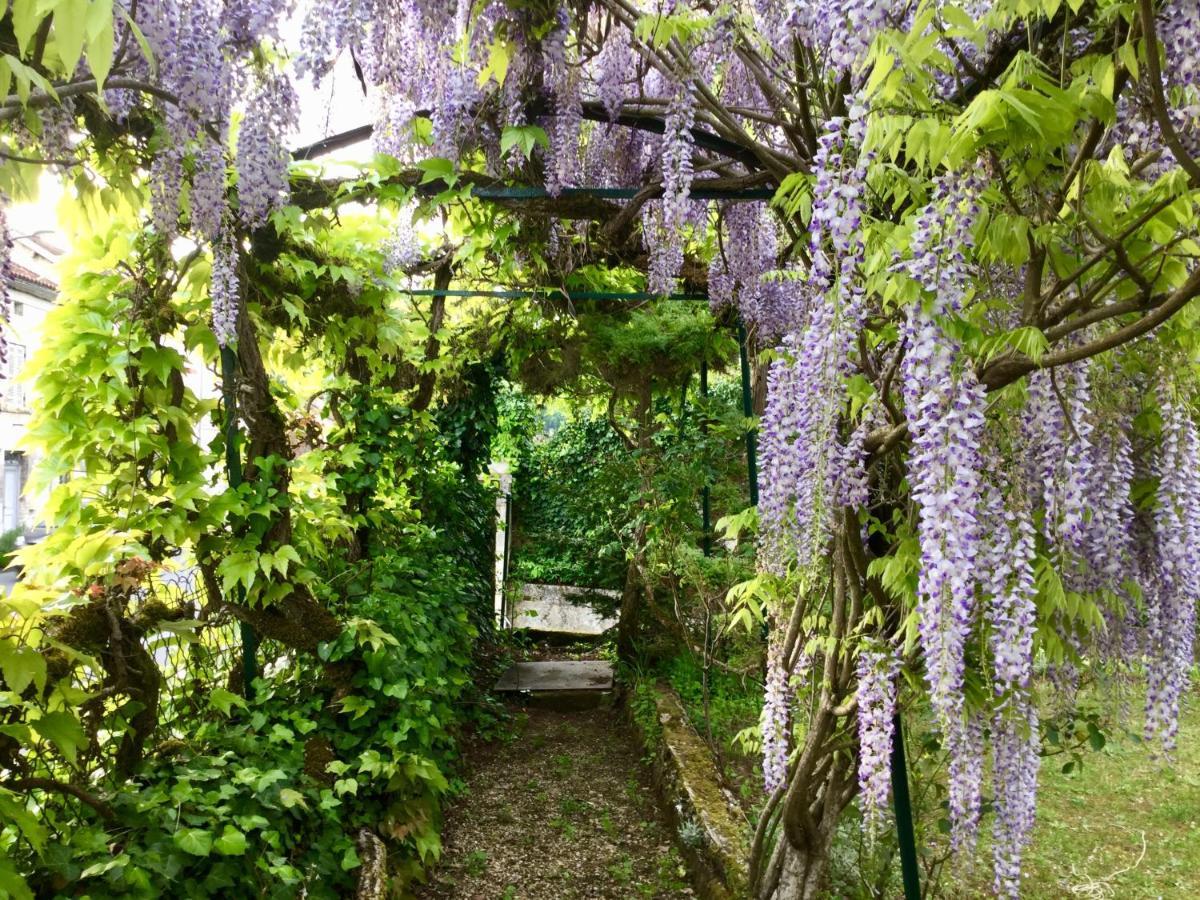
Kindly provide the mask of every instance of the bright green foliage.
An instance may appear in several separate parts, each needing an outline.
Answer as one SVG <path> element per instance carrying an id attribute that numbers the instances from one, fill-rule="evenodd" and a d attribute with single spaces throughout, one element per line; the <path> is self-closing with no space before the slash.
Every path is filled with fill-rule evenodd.
<path id="1" fill-rule="evenodd" d="M 38 406 L 29 441 L 47 456 L 38 485 L 52 489 L 48 517 L 58 527 L 44 542 L 21 552 L 25 580 L 2 605 L 0 656 L 8 713 L 0 733 L 5 768 L 29 773 L 0 790 L 0 846 L 13 862 L 0 864 L 0 888 L 8 892 L 106 896 L 344 897 L 358 882 L 358 832 L 370 828 L 386 841 L 394 874 L 407 881 L 438 857 L 440 813 L 468 688 L 472 641 L 490 609 L 490 492 L 478 479 L 495 425 L 488 366 L 456 368 L 424 358 L 429 331 L 382 277 L 379 252 L 363 248 L 380 226 L 306 215 L 277 217 L 287 248 L 262 261 L 248 315 L 269 339 L 259 344 L 270 394 L 255 398 L 253 383 L 242 382 L 243 425 L 246 481 L 235 491 L 225 485 L 223 410 L 215 395 L 215 345 L 208 322 L 208 262 L 197 252 L 178 259 L 143 235 L 129 209 L 97 217 L 79 241 L 34 369 Z M 252 698 L 243 697 L 232 607 L 245 611 L 290 610 L 257 652 L 262 673 Z M 192 568 L 211 589 L 179 603 L 158 589 L 162 571 Z M 408 388 L 428 370 L 437 374 L 438 394 L 424 412 L 407 407 Z"/>

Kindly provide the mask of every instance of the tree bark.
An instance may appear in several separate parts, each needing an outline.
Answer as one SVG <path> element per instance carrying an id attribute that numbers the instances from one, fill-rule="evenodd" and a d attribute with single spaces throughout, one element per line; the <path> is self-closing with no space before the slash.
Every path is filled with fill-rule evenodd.
<path id="1" fill-rule="evenodd" d="M 840 817 L 857 791 L 856 764 L 857 751 L 849 722 L 854 684 L 854 659 L 847 649 L 847 639 L 854 631 L 863 610 L 865 569 L 861 573 L 856 560 L 863 554 L 855 517 L 847 512 L 831 545 L 831 593 L 826 647 L 833 648 L 812 660 L 810 676 L 817 698 L 802 745 L 791 768 L 783 798 L 768 815 L 764 815 L 755 838 L 751 877 L 754 894 L 760 900 L 806 900 L 827 895 L 830 853 Z M 798 636 L 799 648 L 804 645 L 804 636 Z"/>
<path id="2" fill-rule="evenodd" d="M 271 392 L 269 379 L 261 354 L 257 329 L 243 302 L 237 318 L 238 358 L 237 407 L 247 433 L 245 480 L 249 482 L 264 476 L 255 460 L 274 456 L 289 461 L 292 455 L 284 418 Z M 340 621 L 302 585 L 292 583 L 290 593 L 268 606 L 225 603 L 236 618 L 251 625 L 258 634 L 304 652 L 315 652 L 319 644 L 335 639 L 343 630 Z M 286 464 L 272 470 L 273 485 L 282 499 L 275 517 L 261 539 L 260 546 L 265 552 L 291 542 L 292 524 L 287 497 L 290 479 Z M 215 575 L 215 561 L 205 560 L 200 567 L 207 587 L 213 599 L 222 597 Z"/>

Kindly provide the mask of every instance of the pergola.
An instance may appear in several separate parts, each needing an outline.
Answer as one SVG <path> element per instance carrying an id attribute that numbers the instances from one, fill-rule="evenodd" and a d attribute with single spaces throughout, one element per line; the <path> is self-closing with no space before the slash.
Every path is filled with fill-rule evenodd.
<path id="1" fill-rule="evenodd" d="M 555 218 L 586 218 L 598 211 L 611 212 L 613 201 L 643 201 L 661 196 L 663 186 L 621 187 L 586 186 L 566 187 L 554 196 L 543 186 L 509 184 L 473 173 L 462 173 L 461 180 L 468 184 L 472 198 L 516 208 L 539 206 Z M 697 180 L 690 189 L 690 199 L 729 202 L 769 201 L 774 197 L 776 176 L 762 168 L 760 160 L 747 148 L 695 126 L 691 129 L 694 145 L 737 161 L 750 170 L 751 175 Z M 503 300 L 558 298 L 567 301 L 645 302 L 649 301 L 708 302 L 706 290 L 685 291 L 665 296 L 643 291 L 569 291 L 560 287 L 532 288 L 413 288 L 405 292 L 412 297 L 477 298 Z M 905 899 L 920 900 L 921 892 L 903 736 L 898 712 L 890 760 L 894 805 Z M 237 375 L 237 353 L 226 345 L 221 352 L 228 482 L 234 488 L 242 482 L 242 465 L 234 386 Z M 373 126 L 366 125 L 293 150 L 294 160 L 313 159 L 371 138 Z M 742 412 L 748 420 L 753 414 L 748 330 L 739 316 L 735 322 L 739 352 Z M 245 694 L 250 697 L 256 670 L 257 637 L 250 623 L 241 622 L 242 664 Z M 753 506 L 758 504 L 757 430 L 751 425 L 744 436 L 749 498 Z M 662 117 L 636 113 L 618 115 L 615 123 L 660 134 L 666 130 Z M 702 548 L 705 556 L 712 554 L 710 492 L 707 484 L 702 491 Z M 411 179 L 411 185 L 419 195 L 433 197 L 452 187 L 443 179 Z M 597 121 L 609 120 L 600 104 L 584 103 L 584 117 Z M 708 397 L 708 359 L 698 360 L 700 395 Z"/>

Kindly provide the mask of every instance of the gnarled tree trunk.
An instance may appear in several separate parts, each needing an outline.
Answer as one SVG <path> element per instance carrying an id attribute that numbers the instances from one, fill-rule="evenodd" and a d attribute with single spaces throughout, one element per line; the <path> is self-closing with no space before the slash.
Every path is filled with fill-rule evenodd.
<path id="1" fill-rule="evenodd" d="M 847 510 L 832 542 L 830 586 L 825 597 L 810 596 L 797 602 L 784 639 L 784 659 L 792 672 L 806 644 L 801 625 L 816 603 L 823 607 L 829 597 L 828 622 L 822 654 L 811 660 L 811 678 L 818 697 L 799 753 L 789 772 L 787 783 L 765 809 L 752 847 L 752 879 L 754 895 L 761 900 L 806 900 L 827 895 L 830 853 L 840 817 L 857 790 L 855 735 L 852 727 L 855 659 L 846 644 L 862 613 L 866 578 L 866 558 L 855 516 Z"/>

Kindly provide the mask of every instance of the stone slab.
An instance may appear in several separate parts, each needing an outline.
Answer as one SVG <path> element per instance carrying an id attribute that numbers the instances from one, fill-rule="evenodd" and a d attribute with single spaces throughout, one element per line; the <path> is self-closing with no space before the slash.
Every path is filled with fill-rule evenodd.
<path id="1" fill-rule="evenodd" d="M 512 619 L 513 627 L 532 631 L 589 636 L 599 635 L 618 625 L 615 617 L 603 615 L 587 602 L 589 596 L 607 600 L 614 606 L 620 598 L 620 593 L 616 591 L 569 586 L 527 583 L 522 588 L 522 593 L 515 603 Z"/>
<path id="2" fill-rule="evenodd" d="M 496 691 L 562 692 L 567 691 L 610 691 L 613 684 L 613 668 L 610 662 L 591 660 L 578 661 L 547 661 L 517 662 L 495 684 Z"/>

